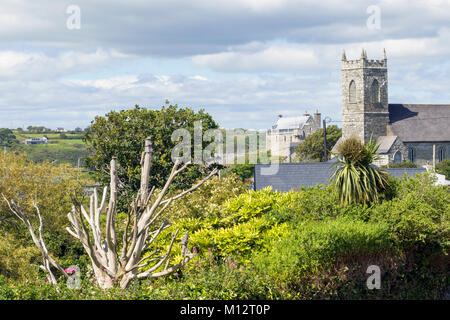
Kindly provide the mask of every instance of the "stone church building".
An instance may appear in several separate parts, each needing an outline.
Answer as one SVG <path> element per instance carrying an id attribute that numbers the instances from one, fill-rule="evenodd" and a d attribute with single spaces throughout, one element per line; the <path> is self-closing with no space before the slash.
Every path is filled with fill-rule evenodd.
<path id="1" fill-rule="evenodd" d="M 378 151 L 380 159 L 376 165 L 386 165 L 390 163 L 399 163 L 408 160 L 418 165 L 438 163 L 444 159 L 450 157 L 450 105 L 412 104 L 389 104 L 388 99 L 388 83 L 387 60 L 385 50 L 381 60 L 369 60 L 364 49 L 359 60 L 348 60 L 343 52 L 342 60 L 342 137 L 337 143 L 332 152 L 336 153 L 336 147 L 343 139 L 354 136 L 365 142 L 369 140 L 371 135 L 376 139 L 380 146 Z"/>
<path id="2" fill-rule="evenodd" d="M 271 155 L 283 157 L 289 162 L 296 146 L 303 142 L 305 138 L 321 128 L 321 115 L 317 109 L 313 116 L 306 112 L 302 116 L 296 117 L 284 117 L 280 114 L 275 124 L 266 133 L 266 149 L 271 151 Z"/>

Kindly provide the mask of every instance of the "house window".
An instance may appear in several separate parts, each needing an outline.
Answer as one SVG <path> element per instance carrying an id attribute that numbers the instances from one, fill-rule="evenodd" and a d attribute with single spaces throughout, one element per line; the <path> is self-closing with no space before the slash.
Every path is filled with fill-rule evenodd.
<path id="1" fill-rule="evenodd" d="M 414 162 L 415 160 L 415 150 L 412 148 L 410 148 L 409 151 L 409 161 Z"/>
<path id="2" fill-rule="evenodd" d="M 438 156 L 439 162 L 442 162 L 445 158 L 445 152 L 443 148 L 440 148 L 438 151 Z"/>
<path id="3" fill-rule="evenodd" d="M 349 102 L 352 103 L 356 103 L 356 85 L 354 80 L 353 79 L 350 83 L 349 88 Z"/>
<path id="4" fill-rule="evenodd" d="M 400 152 L 401 151 L 397 151 L 394 156 L 394 163 L 401 163 L 402 161 L 402 156 Z"/>
<path id="5" fill-rule="evenodd" d="M 379 84 L 377 80 L 376 79 L 372 82 L 371 89 L 371 102 L 374 103 L 379 103 L 380 101 L 380 93 Z"/>

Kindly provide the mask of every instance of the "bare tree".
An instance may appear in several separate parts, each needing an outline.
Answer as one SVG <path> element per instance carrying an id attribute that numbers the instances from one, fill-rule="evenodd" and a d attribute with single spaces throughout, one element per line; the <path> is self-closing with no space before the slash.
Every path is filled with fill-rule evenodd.
<path id="1" fill-rule="evenodd" d="M 68 232 L 80 241 L 91 260 L 93 269 L 99 285 L 103 288 L 112 287 L 114 281 L 119 282 L 122 288 L 127 287 L 132 280 L 150 277 L 160 277 L 170 274 L 186 264 L 194 255 L 187 249 L 188 239 L 188 232 L 183 236 L 181 243 L 183 260 L 175 265 L 170 265 L 170 254 L 179 230 L 172 234 L 172 238 L 166 252 L 160 256 L 156 250 L 148 254 L 144 254 L 148 248 L 152 245 L 163 230 L 169 227 L 168 221 L 162 219 L 162 214 L 173 201 L 180 198 L 199 187 L 218 171 L 213 169 L 205 178 L 190 188 L 174 196 L 166 198 L 167 191 L 175 177 L 187 168 L 190 163 L 183 164 L 176 162 L 162 190 L 156 195 L 154 187 L 149 189 L 149 175 L 153 153 L 150 139 L 145 139 L 145 148 L 141 160 L 141 184 L 137 195 L 129 206 L 127 221 L 120 246 L 117 238 L 116 227 L 116 221 L 118 190 L 117 159 L 113 158 L 110 163 L 110 192 L 108 204 L 106 208 L 107 187 L 105 187 L 100 202 L 96 188 L 90 198 L 89 214 L 81 203 L 74 205 L 68 216 L 71 226 L 67 228 Z M 100 216 L 106 210 L 106 220 L 102 234 Z M 144 272 L 143 267 L 148 267 Z"/>
<path id="2" fill-rule="evenodd" d="M 43 237 L 43 223 L 41 214 L 38 206 L 36 201 L 33 202 L 33 205 L 36 211 L 39 221 L 38 235 L 36 235 L 35 230 L 26 212 L 13 200 L 8 200 L 4 194 L 2 194 L 3 199 L 6 201 L 12 213 L 22 221 L 28 229 L 33 241 L 40 251 L 41 251 L 43 259 L 43 264 L 39 267 L 48 273 L 48 280 L 50 284 L 56 284 L 57 281 L 51 269 L 51 265 L 61 272 L 68 279 L 68 275 L 62 267 L 50 256 L 45 244 Z"/>
<path id="3" fill-rule="evenodd" d="M 188 232 L 181 239 L 182 260 L 174 265 L 170 265 L 170 255 L 179 230 L 173 232 L 171 241 L 165 253 L 159 255 L 157 250 L 147 254 L 147 250 L 157 239 L 161 232 L 169 227 L 169 221 L 162 219 L 162 215 L 172 202 L 195 190 L 216 173 L 217 169 L 212 170 L 206 177 L 190 188 L 170 197 L 166 197 L 169 188 L 174 178 L 188 167 L 190 163 L 182 164 L 176 161 L 162 190 L 155 192 L 155 187 L 149 188 L 149 176 L 153 154 L 151 140 L 146 138 L 144 151 L 141 158 L 141 187 L 129 207 L 127 220 L 121 243 L 117 242 L 116 223 L 118 192 L 117 160 L 114 156 L 110 163 L 110 174 L 109 201 L 106 207 L 108 187 L 104 188 L 100 202 L 96 188 L 90 198 L 89 214 L 81 203 L 75 199 L 72 210 L 68 215 L 71 226 L 66 228 L 69 233 L 80 241 L 90 260 L 99 286 L 103 288 L 109 288 L 113 286 L 114 282 L 119 283 L 122 288 L 126 288 L 134 279 L 165 276 L 186 265 L 194 255 L 188 249 Z M 41 268 L 48 273 L 49 282 L 56 285 L 57 281 L 51 269 L 51 265 L 58 270 L 67 278 L 69 277 L 65 271 L 49 254 L 42 235 L 43 224 L 37 201 L 33 203 L 39 219 L 39 235 L 37 236 L 28 216 L 16 202 L 9 200 L 2 194 L 12 213 L 20 219 L 27 227 L 35 244 L 41 251 L 44 263 Z M 103 233 L 100 216 L 106 213 L 106 220 L 103 224 Z"/>

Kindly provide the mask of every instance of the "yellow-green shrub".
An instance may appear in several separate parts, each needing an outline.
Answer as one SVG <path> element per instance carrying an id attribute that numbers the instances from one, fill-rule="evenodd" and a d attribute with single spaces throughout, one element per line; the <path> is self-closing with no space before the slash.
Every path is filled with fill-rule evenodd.
<path id="1" fill-rule="evenodd" d="M 224 178 L 213 177 L 207 181 L 199 188 L 193 192 L 188 194 L 183 198 L 172 203 L 167 210 L 167 217 L 171 220 L 181 218 L 223 218 L 223 206 L 227 200 L 235 197 L 243 193 L 247 190 L 246 186 L 238 176 L 234 175 L 231 175 Z"/>
<path id="2" fill-rule="evenodd" d="M 27 280 L 36 280 L 38 272 L 41 255 L 39 250 L 35 246 L 23 247 L 11 234 L 6 234 L 4 235 L 0 235 L 0 274 L 11 280 L 23 282 Z"/>

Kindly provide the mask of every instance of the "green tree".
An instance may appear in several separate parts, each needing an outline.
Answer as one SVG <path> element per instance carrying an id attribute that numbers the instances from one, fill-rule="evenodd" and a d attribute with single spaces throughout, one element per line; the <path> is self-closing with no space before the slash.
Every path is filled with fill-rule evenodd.
<path id="1" fill-rule="evenodd" d="M 312 134 L 307 137 L 304 141 L 295 148 L 295 153 L 294 160 L 299 162 L 314 161 L 323 161 L 324 155 L 324 148 L 323 129 L 319 129 Z M 343 131 L 335 125 L 327 127 L 327 149 L 331 150 L 341 136 Z"/>
<path id="2" fill-rule="evenodd" d="M 444 160 L 436 165 L 436 172 L 441 174 L 445 175 L 447 180 L 450 180 L 450 160 L 448 159 L 444 159 Z"/>
<path id="3" fill-rule="evenodd" d="M 89 130 L 82 139 L 87 143 L 90 154 L 86 159 L 86 165 L 95 169 L 93 173 L 97 181 L 107 184 L 109 180 L 108 168 L 112 157 L 116 156 L 119 164 L 118 173 L 120 182 L 128 191 L 135 192 L 139 189 L 141 155 L 144 149 L 143 142 L 147 136 L 152 139 L 154 154 L 150 175 L 150 184 L 157 188 L 161 187 L 167 178 L 173 165 L 171 158 L 172 149 L 179 143 L 172 141 L 171 136 L 175 130 L 183 128 L 189 130 L 193 141 L 194 121 L 202 121 L 203 130 L 219 128 L 211 116 L 203 110 L 196 112 L 189 108 L 180 108 L 176 105 L 163 106 L 160 110 L 152 110 L 140 107 L 136 105 L 134 109 L 118 111 L 111 111 L 103 117 L 97 116 L 91 123 Z M 202 168 L 198 165 L 192 166 L 175 181 L 173 185 L 177 188 L 184 188 L 189 186 L 204 173 Z M 205 142 L 203 146 L 207 146 L 210 142 Z"/>
<path id="4" fill-rule="evenodd" d="M 247 163 L 245 164 L 234 164 L 224 169 L 224 176 L 227 177 L 231 175 L 236 175 L 238 176 L 244 181 L 253 177 L 254 175 L 254 164 L 251 164 Z"/>
<path id="5" fill-rule="evenodd" d="M 10 148 L 12 147 L 19 142 L 14 134 L 12 130 L 5 128 L 0 128 L 0 147 L 5 147 Z"/>
<path id="6" fill-rule="evenodd" d="M 377 152 L 379 145 L 371 138 L 364 146 L 358 138 L 351 137 L 341 142 L 338 147 L 338 153 L 344 159 L 337 158 L 336 168 L 332 176 L 333 183 L 342 205 L 354 204 L 366 204 L 380 201 L 380 195 L 389 189 L 389 182 L 387 173 L 371 166 L 372 161 L 377 160 Z"/>

